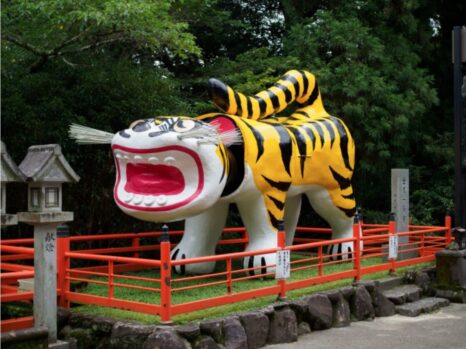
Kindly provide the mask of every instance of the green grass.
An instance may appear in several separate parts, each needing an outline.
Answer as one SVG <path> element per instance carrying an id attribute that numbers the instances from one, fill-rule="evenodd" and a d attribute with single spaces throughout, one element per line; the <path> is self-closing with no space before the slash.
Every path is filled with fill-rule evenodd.
<path id="1" fill-rule="evenodd" d="M 173 316 L 172 320 L 176 323 L 184 323 L 201 319 L 217 317 L 239 312 L 262 308 L 276 301 L 276 296 L 268 296 L 260 298 L 219 306 L 190 313 Z M 90 314 L 101 315 L 114 318 L 153 324 L 161 322 L 158 316 L 111 308 L 88 305 L 73 307 L 73 311 Z M 172 292 L 172 304 L 176 304 L 225 295 L 227 294 L 227 288 L 225 284 L 175 292 Z M 115 287 L 113 297 L 128 300 L 160 305 L 160 292 L 155 292 L 138 290 L 121 287 Z M 320 291 L 351 285 L 353 279 L 343 279 L 306 288 L 287 292 L 287 299 L 294 299 Z M 276 285 L 276 280 L 270 279 L 260 279 L 246 280 L 233 282 L 232 292 L 237 293 L 259 288 Z M 80 291 L 89 294 L 103 296 L 108 296 L 108 286 L 89 283 L 87 287 Z M 326 266 L 323 270 L 324 275 L 350 270 L 354 264 L 350 262 Z M 291 273 L 292 277 L 288 281 L 301 280 L 317 276 L 317 268 L 312 268 Z M 115 279 L 116 282 L 147 287 L 159 287 L 158 283 L 143 280 Z M 136 272 L 130 272 L 123 274 L 149 278 L 159 278 L 159 270 L 144 270 Z M 200 281 L 189 281 L 175 282 L 180 276 L 172 275 L 173 280 L 172 287 L 176 288 L 198 284 Z M 363 279 L 378 279 L 388 276 L 388 271 L 364 275 Z M 362 267 L 381 264 L 380 258 L 362 259 Z M 401 275 L 407 270 L 423 268 L 433 263 L 428 263 L 415 266 L 397 269 L 397 274 Z M 217 263 L 216 272 L 225 271 L 224 263 Z M 310 256 L 292 254 L 292 260 L 296 260 Z M 208 282 L 224 280 L 224 277 L 209 278 Z M 241 269 L 240 261 L 236 261 L 233 269 Z M 104 278 L 95 276 L 94 280 L 108 281 Z M 235 277 L 243 277 L 245 274 L 239 274 Z"/>

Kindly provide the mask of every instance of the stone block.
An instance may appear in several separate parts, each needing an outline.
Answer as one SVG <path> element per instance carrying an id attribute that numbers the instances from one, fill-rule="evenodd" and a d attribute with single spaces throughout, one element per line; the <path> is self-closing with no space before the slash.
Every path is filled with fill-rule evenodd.
<path id="1" fill-rule="evenodd" d="M 267 342 L 270 344 L 288 343 L 292 342 L 297 341 L 298 337 L 297 319 L 294 311 L 289 308 L 283 308 L 275 311 L 271 316 L 270 324 Z"/>
<path id="2" fill-rule="evenodd" d="M 445 306 L 449 305 L 449 301 L 445 299 L 439 298 L 429 297 L 431 298 L 425 298 L 417 301 L 396 306 L 396 312 L 401 315 L 411 317 L 415 317 L 423 313 L 429 313 L 437 310 Z"/>
<path id="3" fill-rule="evenodd" d="M 247 338 L 248 348 L 253 349 L 260 348 L 266 345 L 267 338 L 269 330 L 270 322 L 268 317 L 264 313 L 260 312 L 249 312 L 251 313 L 241 314 L 240 317 L 240 321 L 245 331 Z"/>
<path id="4" fill-rule="evenodd" d="M 383 293 L 378 286 L 371 293 L 372 300 L 374 309 L 374 313 L 376 317 L 380 317 L 391 316 L 395 314 L 395 306 Z"/>
<path id="5" fill-rule="evenodd" d="M 223 319 L 212 319 L 210 320 L 206 320 L 201 322 L 200 325 L 201 334 L 204 334 L 211 337 L 218 343 L 222 343 L 223 341 Z"/>
<path id="6" fill-rule="evenodd" d="M 142 349 L 155 349 L 153 348 L 162 349 L 187 349 L 188 347 L 185 342 L 174 330 L 164 329 L 157 329 L 155 332 L 149 335 L 142 346 Z"/>
<path id="7" fill-rule="evenodd" d="M 332 303 L 326 295 L 322 294 L 316 294 L 308 298 L 308 317 L 306 320 L 311 326 L 312 331 L 319 330 L 327 329 L 332 326 L 333 318 L 333 310 Z"/>
<path id="8" fill-rule="evenodd" d="M 351 312 L 354 319 L 358 321 L 372 319 L 376 316 L 374 310 L 372 303 L 372 299 L 367 289 L 363 286 L 357 286 L 355 290 L 353 297 L 351 298 L 350 305 Z"/>
<path id="9" fill-rule="evenodd" d="M 206 336 L 201 336 L 201 337 L 194 341 L 192 345 L 192 349 L 221 349 L 222 347 L 218 344 L 215 341 L 212 337 Z"/>
<path id="10" fill-rule="evenodd" d="M 333 327 L 345 327 L 350 325 L 351 319 L 351 315 L 350 308 L 349 304 L 340 291 L 338 298 L 333 303 L 333 324 L 332 322 Z"/>
<path id="11" fill-rule="evenodd" d="M 110 340 L 110 345 L 112 349 L 130 349 L 141 348 L 146 340 L 152 333 L 156 331 L 157 327 L 150 325 L 143 325 L 127 323 L 122 322 L 118 321 L 113 326 L 111 335 Z"/>
<path id="12" fill-rule="evenodd" d="M 248 345 L 246 333 L 238 318 L 234 317 L 229 317 L 231 318 L 226 318 L 223 322 L 224 345 L 226 349 L 248 349 Z"/>
<path id="13" fill-rule="evenodd" d="M 174 328 L 177 333 L 184 338 L 185 338 L 190 341 L 192 341 L 198 337 L 199 335 L 200 337 L 201 332 L 199 324 L 191 323 L 190 324 L 186 324 L 177 326 Z"/>
<path id="14" fill-rule="evenodd" d="M 392 302 L 396 305 L 400 305 L 409 302 L 413 302 L 420 299 L 420 290 L 421 290 L 418 286 L 414 285 L 402 285 L 389 290 L 383 292 L 384 295 Z"/>

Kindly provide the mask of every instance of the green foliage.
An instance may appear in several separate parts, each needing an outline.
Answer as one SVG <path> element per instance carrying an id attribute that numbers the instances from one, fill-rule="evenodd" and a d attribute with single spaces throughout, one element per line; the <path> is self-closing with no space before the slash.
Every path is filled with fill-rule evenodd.
<path id="1" fill-rule="evenodd" d="M 332 114 L 342 117 L 348 124 L 355 138 L 357 151 L 357 167 L 355 177 L 358 196 L 363 207 L 387 211 L 389 207 L 388 174 L 391 168 L 411 166 L 413 152 L 420 144 L 425 128 L 427 113 L 438 101 L 432 78 L 420 65 L 422 48 L 415 39 L 419 31 L 428 30 L 413 15 L 412 11 L 419 7 L 413 2 L 404 2 L 397 8 L 386 2 L 369 2 L 350 1 L 332 10 L 318 10 L 315 15 L 293 26 L 285 42 L 286 51 L 298 57 L 303 64 L 316 73 L 327 110 Z"/>
<path id="2" fill-rule="evenodd" d="M 178 0 L 143 1 L 39 0 L 7 0 L 2 3 L 2 138 L 16 162 L 20 162 L 29 146 L 34 144 L 61 143 L 66 156 L 82 178 L 80 183 L 65 189 L 65 208 L 75 211 L 75 224 L 81 232 L 118 231 L 155 228 L 124 215 L 117 209 L 112 197 L 113 163 L 108 146 L 78 146 L 67 138 L 68 125 L 73 122 L 112 132 L 122 129 L 134 120 L 159 115 L 193 115 L 216 110 L 207 95 L 206 82 L 209 77 L 217 77 L 245 93 L 254 93 L 272 84 L 287 70 L 295 68 L 307 69 L 316 74 L 327 110 L 347 122 L 357 141 L 356 190 L 358 202 L 371 218 L 385 217 L 390 208 L 389 169 L 395 167 L 409 167 L 411 171 L 412 213 L 415 222 L 437 223 L 447 206 L 451 207 L 453 162 L 452 122 L 450 118 L 450 55 L 451 25 L 460 23 L 463 4 L 438 2 L 357 0 L 302 1 Z M 306 215 L 301 222 L 315 222 Z M 241 222 L 234 214 L 230 222 Z"/>
<path id="3" fill-rule="evenodd" d="M 25 51 L 20 60 L 28 61 L 33 60 L 30 70 L 34 72 L 42 68 L 45 63 L 51 59 L 61 58 L 70 65 L 75 65 L 72 61 L 75 55 L 90 50 L 103 49 L 114 44 L 124 45 L 126 54 L 133 54 L 141 49 L 155 51 L 166 48 L 176 56 L 184 58 L 191 54 L 199 55 L 199 49 L 195 44 L 193 35 L 188 32 L 186 23 L 174 20 L 171 14 L 171 1 L 143 1 L 135 0 L 121 1 L 115 0 L 109 1 L 77 0 L 40 0 L 34 1 L 22 0 L 4 1 L 2 11 L 2 39 L 4 46 L 15 45 Z"/>

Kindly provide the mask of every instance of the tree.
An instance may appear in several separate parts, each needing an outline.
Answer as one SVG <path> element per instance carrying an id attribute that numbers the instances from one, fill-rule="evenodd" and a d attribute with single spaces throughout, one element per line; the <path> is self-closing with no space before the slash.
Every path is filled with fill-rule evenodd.
<path id="1" fill-rule="evenodd" d="M 424 48 L 423 36 L 428 38 L 432 36 L 432 29 L 425 23 L 415 18 L 416 4 L 411 2 L 394 3 L 375 1 L 349 1 L 331 10 L 317 10 L 314 15 L 292 26 L 285 45 L 285 51 L 299 58 L 303 67 L 307 67 L 315 72 L 322 88 L 323 98 L 329 112 L 343 118 L 351 127 L 357 143 L 357 170 L 355 176 L 356 186 L 362 194 L 359 199 L 362 205 L 377 210 L 388 211 L 389 196 L 387 176 L 391 168 L 412 166 L 413 155 L 418 153 L 425 133 L 432 130 L 425 128 L 427 113 L 438 101 L 432 77 L 421 65 L 420 54 Z"/>
<path id="2" fill-rule="evenodd" d="M 187 24 L 174 20 L 171 14 L 171 1 L 141 1 L 135 0 L 121 1 L 115 0 L 105 1 L 83 0 L 39 0 L 35 1 L 21 0 L 3 1 L 2 16 L 2 40 L 8 51 L 8 45 L 13 45 L 23 50 L 24 55 L 22 59 L 30 62 L 29 71 L 34 72 L 40 70 L 50 60 L 60 59 L 74 67 L 73 56 L 86 51 L 109 47 L 113 44 L 120 44 L 125 49 L 121 52 L 130 55 L 141 49 L 156 51 L 166 48 L 175 56 L 186 57 L 191 54 L 199 55 L 199 49 L 195 44 L 193 35 L 187 31 Z"/>

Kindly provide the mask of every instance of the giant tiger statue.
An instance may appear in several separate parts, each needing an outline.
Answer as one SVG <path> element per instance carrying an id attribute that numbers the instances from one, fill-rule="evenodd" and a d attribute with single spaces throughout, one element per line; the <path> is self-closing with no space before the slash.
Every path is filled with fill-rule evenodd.
<path id="1" fill-rule="evenodd" d="M 352 224 L 356 206 L 351 180 L 355 163 L 355 146 L 347 126 L 339 119 L 330 115 L 325 111 L 315 77 L 307 71 L 290 70 L 271 87 L 252 96 L 245 96 L 218 80 L 209 79 L 209 93 L 213 101 L 223 112 L 203 115 L 195 117 L 167 116 L 135 121 L 126 129 L 112 135 L 111 145 L 117 170 L 114 198 L 118 206 L 126 213 L 139 219 L 155 222 L 167 222 L 185 219 L 185 231 L 181 241 L 172 251 L 172 260 L 212 255 L 225 224 L 230 203 L 236 203 L 249 236 L 247 251 L 276 247 L 279 221 L 284 220 L 287 244 L 291 244 L 299 215 L 303 193 L 307 196 L 313 208 L 332 228 L 332 239 L 352 237 Z M 265 266 L 275 264 L 275 254 L 268 254 L 245 258 L 244 267 L 255 268 L 256 273 L 267 272 Z M 214 263 L 200 263 L 176 268 L 176 272 L 194 274 L 207 273 L 213 271 Z M 329 253 L 340 253 L 342 258 L 348 258 L 353 249 L 353 244 L 349 242 L 331 246 Z M 275 116 L 295 100 L 301 106 L 289 116 Z M 85 136 L 77 134 L 73 137 L 85 141 Z"/>

